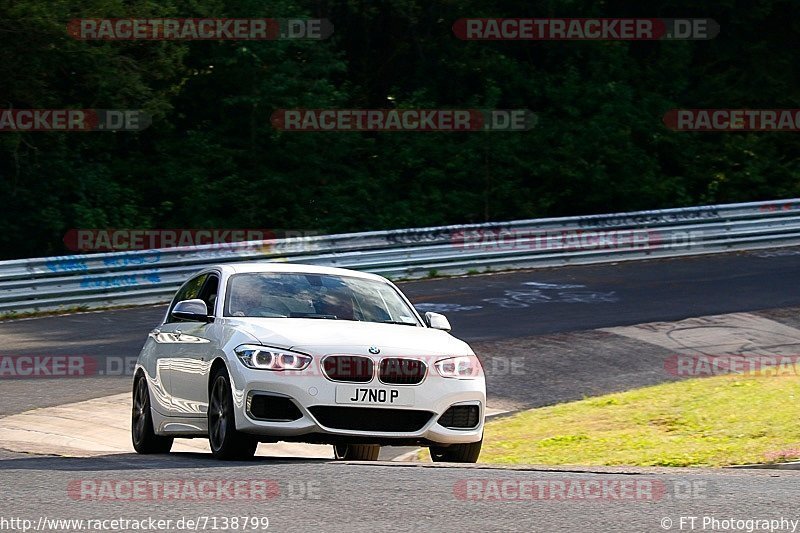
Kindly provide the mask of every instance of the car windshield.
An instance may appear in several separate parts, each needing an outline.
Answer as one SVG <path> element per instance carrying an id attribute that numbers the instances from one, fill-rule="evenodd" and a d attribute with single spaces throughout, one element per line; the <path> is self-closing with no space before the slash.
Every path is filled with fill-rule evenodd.
<path id="1" fill-rule="evenodd" d="M 224 314 L 230 317 L 302 318 L 360 321 L 402 324 L 417 326 L 421 325 L 410 307 L 390 284 L 374 280 L 344 276 L 298 273 L 250 273 L 233 275 L 229 281 Z"/>

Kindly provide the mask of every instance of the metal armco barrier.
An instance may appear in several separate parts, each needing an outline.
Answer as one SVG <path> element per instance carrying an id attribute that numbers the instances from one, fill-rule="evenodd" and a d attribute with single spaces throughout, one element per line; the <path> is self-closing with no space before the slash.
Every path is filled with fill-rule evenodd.
<path id="1" fill-rule="evenodd" d="M 397 280 L 425 277 L 434 271 L 441 274 L 458 274 L 496 270 L 608 262 L 800 245 L 800 199 L 785 200 L 585 216 L 369 232 L 166 249 L 64 256 L 0 262 L 0 313 L 52 310 L 80 307 L 91 308 L 166 302 L 187 277 L 208 265 L 225 262 L 259 260 L 336 266 L 377 273 Z"/>

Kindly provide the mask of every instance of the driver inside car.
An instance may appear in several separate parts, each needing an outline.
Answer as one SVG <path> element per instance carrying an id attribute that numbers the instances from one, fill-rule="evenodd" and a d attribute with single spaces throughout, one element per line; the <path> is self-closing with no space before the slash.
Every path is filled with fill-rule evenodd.
<path id="1" fill-rule="evenodd" d="M 322 315 L 331 315 L 341 320 L 355 320 L 353 303 L 351 297 L 332 291 L 327 293 L 316 303 L 317 312 Z"/>
<path id="2" fill-rule="evenodd" d="M 231 315 L 237 317 L 264 317 L 289 316 L 289 310 L 287 306 L 281 302 L 273 300 L 272 305 L 264 305 L 265 295 L 265 287 L 256 278 L 249 276 L 245 276 L 233 281 L 233 292 L 231 300 Z"/>

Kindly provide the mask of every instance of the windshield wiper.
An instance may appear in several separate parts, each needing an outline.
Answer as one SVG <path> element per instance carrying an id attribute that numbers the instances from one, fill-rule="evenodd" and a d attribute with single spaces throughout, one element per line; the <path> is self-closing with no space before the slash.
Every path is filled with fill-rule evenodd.
<path id="1" fill-rule="evenodd" d="M 338 316 L 327 314 L 310 313 L 298 312 L 290 312 L 289 318 L 302 318 L 325 319 L 329 319 L 336 320 Z"/>
<path id="2" fill-rule="evenodd" d="M 408 322 L 398 321 L 388 320 L 384 320 L 386 321 L 381 321 L 381 323 L 390 324 L 400 325 L 404 325 L 418 327 L 418 323 Z"/>

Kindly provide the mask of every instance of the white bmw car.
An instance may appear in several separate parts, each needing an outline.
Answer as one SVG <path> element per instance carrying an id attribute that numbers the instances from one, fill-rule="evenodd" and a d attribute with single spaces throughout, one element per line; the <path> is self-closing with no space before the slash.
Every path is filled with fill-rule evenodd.
<path id="1" fill-rule="evenodd" d="M 221 459 L 241 459 L 253 456 L 259 442 L 289 441 L 333 444 L 336 459 L 377 460 L 381 445 L 417 445 L 429 447 L 434 461 L 477 462 L 482 443 L 486 394 L 482 366 L 468 344 L 449 335 L 450 325 L 444 316 L 428 312 L 423 319 L 396 286 L 380 276 L 342 269 L 303 265 L 249 262 L 214 266 L 196 274 L 178 290 L 161 325 L 151 331 L 137 361 L 133 386 L 132 441 L 138 453 L 167 453 L 175 438 L 208 438 L 213 455 Z"/>

